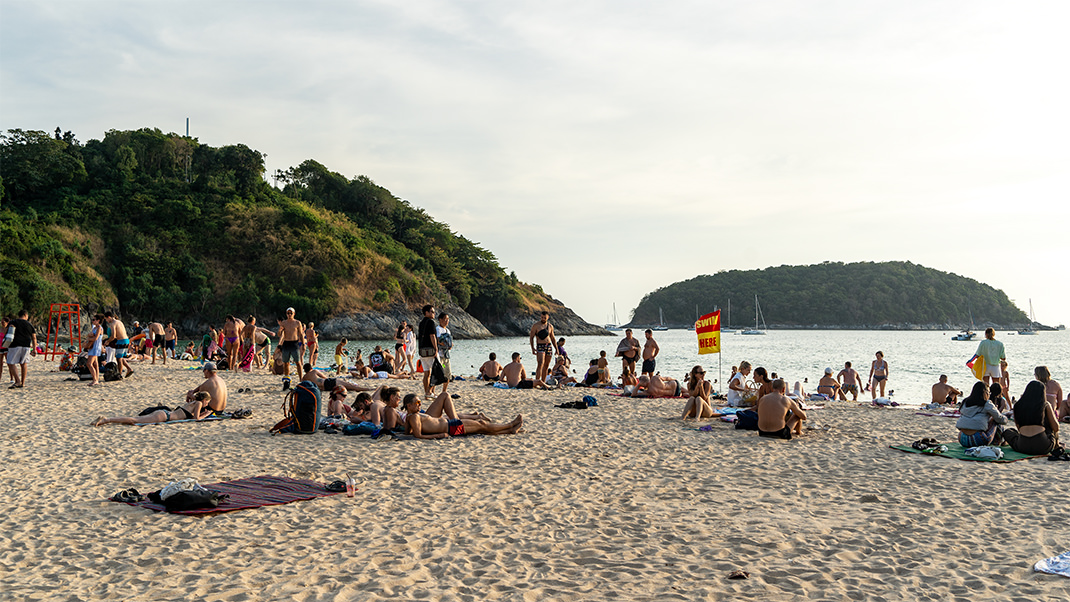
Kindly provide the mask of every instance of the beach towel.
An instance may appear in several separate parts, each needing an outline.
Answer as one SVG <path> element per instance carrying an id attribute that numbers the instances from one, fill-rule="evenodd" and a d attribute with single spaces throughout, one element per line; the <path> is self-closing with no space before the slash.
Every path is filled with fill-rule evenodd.
<path id="1" fill-rule="evenodd" d="M 892 445 L 891 448 L 915 454 L 933 455 L 969 461 L 974 461 L 998 463 L 1007 463 L 1041 457 L 1047 457 L 1047 454 L 1039 455 L 1030 455 L 1022 454 L 1013 450 L 1008 446 L 1004 446 L 1000 448 L 1003 453 L 1003 457 L 998 459 L 993 459 L 974 457 L 967 454 L 965 450 L 958 442 L 944 444 L 948 451 L 930 453 L 915 449 L 909 445 Z"/>
<path id="2" fill-rule="evenodd" d="M 250 372 L 255 350 L 255 345 L 246 346 L 239 368 L 244 372 Z"/>
<path id="3" fill-rule="evenodd" d="M 915 412 L 915 415 L 925 416 L 932 417 L 941 417 L 956 418 L 961 416 L 960 411 L 952 411 L 946 410 L 941 412 L 937 413 L 929 411 L 925 411 Z"/>
<path id="4" fill-rule="evenodd" d="M 229 496 L 216 507 L 170 511 L 162 504 L 147 500 L 139 502 L 121 502 L 158 512 L 169 512 L 173 514 L 191 515 L 217 513 L 275 505 L 336 495 L 341 492 L 327 491 L 324 484 L 314 481 L 277 476 L 262 475 L 255 477 L 202 485 L 207 489 L 220 492 Z"/>
<path id="5" fill-rule="evenodd" d="M 1070 550 L 1056 556 L 1044 559 L 1034 564 L 1034 571 L 1063 576 L 1070 577 Z"/>
<path id="6" fill-rule="evenodd" d="M 200 422 L 211 422 L 229 419 L 237 418 L 240 416 L 235 416 L 235 412 L 227 412 L 222 414 L 212 414 L 207 417 L 203 418 Z M 173 420 L 164 422 L 152 423 L 139 423 L 135 425 L 137 426 L 164 425 L 173 424 L 198 422 L 196 419 L 184 419 L 182 420 Z M 247 414 L 239 417 L 246 417 L 249 415 Z M 250 410 L 248 414 L 252 414 Z"/>
<path id="7" fill-rule="evenodd" d="M 966 364 L 970 369 L 976 379 L 983 380 L 986 369 L 986 362 L 983 356 L 978 355 L 974 355 Z"/>

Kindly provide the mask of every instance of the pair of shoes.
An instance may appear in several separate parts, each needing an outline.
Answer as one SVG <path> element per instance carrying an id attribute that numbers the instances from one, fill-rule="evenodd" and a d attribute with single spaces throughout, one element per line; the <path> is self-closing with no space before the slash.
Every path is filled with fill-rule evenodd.
<path id="1" fill-rule="evenodd" d="M 144 496 L 139 493 L 135 488 L 129 488 L 131 489 L 126 489 L 112 496 L 111 500 L 126 503 L 134 503 L 144 501 Z"/>
<path id="2" fill-rule="evenodd" d="M 911 447 L 919 451 L 923 451 L 939 447 L 940 443 L 932 438 L 924 438 L 919 440 L 912 443 Z"/>
<path id="3" fill-rule="evenodd" d="M 238 409 L 232 413 L 232 418 L 241 419 L 249 417 L 252 413 L 252 409 Z"/>
<path id="4" fill-rule="evenodd" d="M 341 492 L 346 491 L 346 485 L 345 481 L 341 480 L 336 480 L 331 483 L 325 486 L 325 490 L 332 492 Z"/>

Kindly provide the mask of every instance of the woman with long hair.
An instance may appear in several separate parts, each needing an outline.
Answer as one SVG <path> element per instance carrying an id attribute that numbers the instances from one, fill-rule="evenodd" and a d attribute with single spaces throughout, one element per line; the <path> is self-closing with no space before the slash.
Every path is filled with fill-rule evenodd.
<path id="1" fill-rule="evenodd" d="M 1052 408 L 1045 398 L 1045 385 L 1035 380 L 1028 383 L 1023 393 L 1014 405 L 1014 420 L 1017 428 L 1008 428 L 1003 434 L 1004 439 L 1015 451 L 1030 455 L 1040 455 L 1050 453 L 1058 443 L 1059 424 Z"/>
<path id="2" fill-rule="evenodd" d="M 684 409 L 682 419 L 687 419 L 693 417 L 697 419 L 711 418 L 714 414 L 710 401 L 712 386 L 704 377 L 706 373 L 701 366 L 695 365 L 689 374 L 687 389 L 689 397 Z"/>
<path id="3" fill-rule="evenodd" d="M 1004 424 L 1008 421 L 999 411 L 989 398 L 989 387 L 982 381 L 977 381 L 974 386 L 969 396 L 964 399 L 960 410 L 961 415 L 956 424 L 960 432 L 959 437 L 959 443 L 965 448 L 989 445 L 999 445 L 1003 437 L 1003 430 L 1000 425 Z"/>

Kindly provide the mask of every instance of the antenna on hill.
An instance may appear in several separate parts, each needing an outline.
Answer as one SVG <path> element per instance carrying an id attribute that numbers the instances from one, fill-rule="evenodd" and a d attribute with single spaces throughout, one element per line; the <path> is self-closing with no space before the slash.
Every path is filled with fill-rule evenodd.
<path id="1" fill-rule="evenodd" d="M 187 148 L 186 159 L 186 178 L 187 184 L 190 183 L 190 172 L 191 154 Z M 188 142 L 189 134 L 189 116 L 186 119 L 186 129 L 185 136 Z"/>

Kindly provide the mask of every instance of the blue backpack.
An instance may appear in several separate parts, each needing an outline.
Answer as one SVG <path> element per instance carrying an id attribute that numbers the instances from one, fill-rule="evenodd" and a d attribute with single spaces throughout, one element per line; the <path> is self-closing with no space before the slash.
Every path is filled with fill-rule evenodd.
<path id="1" fill-rule="evenodd" d="M 315 384 L 309 381 L 302 381 L 287 394 L 282 407 L 285 418 L 271 429 L 271 434 L 285 433 L 312 434 L 316 431 L 320 418 L 320 390 Z"/>

